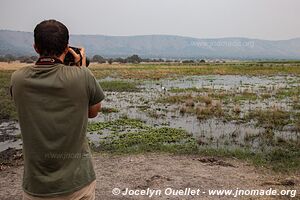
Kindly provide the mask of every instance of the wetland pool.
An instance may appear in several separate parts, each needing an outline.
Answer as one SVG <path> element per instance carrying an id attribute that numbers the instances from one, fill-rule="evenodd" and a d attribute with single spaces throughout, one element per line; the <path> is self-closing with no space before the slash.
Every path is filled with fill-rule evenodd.
<path id="1" fill-rule="evenodd" d="M 151 127 L 168 127 L 185 130 L 189 134 L 194 137 L 199 145 L 204 146 L 234 148 L 247 148 L 264 151 L 280 143 L 294 143 L 299 144 L 300 138 L 298 121 L 300 110 L 299 92 L 300 77 L 296 76 L 251 76 L 229 75 L 209 75 L 207 76 L 188 76 L 180 78 L 175 78 L 156 80 L 130 80 L 107 78 L 99 80 L 109 82 L 118 81 L 133 82 L 137 84 L 137 91 L 131 92 L 125 91 L 112 91 L 106 92 L 106 98 L 102 104 L 107 112 L 100 113 L 96 118 L 88 120 L 90 124 L 101 122 L 113 121 L 124 118 L 136 119 Z M 0 126 L 0 151 L 10 148 L 22 149 L 19 126 L 16 122 L 3 122 Z M 109 129 L 90 131 L 86 134 L 91 142 L 97 146 L 101 140 L 108 140 L 113 131 Z M 127 128 L 124 132 L 134 132 L 136 128 Z"/>

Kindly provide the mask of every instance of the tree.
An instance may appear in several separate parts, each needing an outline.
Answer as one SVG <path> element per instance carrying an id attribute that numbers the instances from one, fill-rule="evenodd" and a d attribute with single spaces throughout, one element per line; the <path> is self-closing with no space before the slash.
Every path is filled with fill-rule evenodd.
<path id="1" fill-rule="evenodd" d="M 4 57 L 4 60 L 7 62 L 15 61 L 16 59 L 16 57 L 10 54 L 6 54 Z"/>
<path id="2" fill-rule="evenodd" d="M 33 63 L 37 61 L 38 59 L 38 57 L 36 56 L 21 56 L 17 58 L 21 63 Z"/>
<path id="3" fill-rule="evenodd" d="M 127 62 L 132 63 L 140 63 L 142 59 L 137 55 L 135 54 L 131 56 L 126 58 Z"/>
<path id="4" fill-rule="evenodd" d="M 186 64 L 190 63 L 194 63 L 194 60 L 183 60 L 182 63 Z"/>
<path id="5" fill-rule="evenodd" d="M 93 62 L 104 63 L 106 62 L 104 58 L 102 56 L 98 55 L 94 55 L 92 59 Z"/>
<path id="6" fill-rule="evenodd" d="M 122 63 L 126 63 L 126 59 L 120 58 L 121 57 L 114 59 L 115 62 Z"/>

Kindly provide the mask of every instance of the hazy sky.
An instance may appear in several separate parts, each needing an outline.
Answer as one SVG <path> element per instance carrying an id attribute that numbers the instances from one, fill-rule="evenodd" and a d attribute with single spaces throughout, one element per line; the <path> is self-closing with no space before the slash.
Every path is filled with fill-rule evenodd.
<path id="1" fill-rule="evenodd" d="M 296 37 L 300 37 L 300 0 L 80 0 L 0 0 L 0 29 L 32 31 L 37 23 L 45 19 L 54 18 L 64 23 L 69 29 L 72 34 L 92 34 L 115 35 L 137 35 L 160 34 L 166 34 L 188 36 L 203 38 L 236 37 L 245 37 L 276 40 L 281 39 L 288 39 Z"/>

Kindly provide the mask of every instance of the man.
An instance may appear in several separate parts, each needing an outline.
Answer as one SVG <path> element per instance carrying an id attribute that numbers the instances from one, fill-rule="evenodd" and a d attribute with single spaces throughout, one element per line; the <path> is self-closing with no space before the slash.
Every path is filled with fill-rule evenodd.
<path id="1" fill-rule="evenodd" d="M 88 118 L 96 117 L 101 107 L 100 103 L 104 98 L 103 91 L 95 78 L 87 67 L 83 66 L 67 66 L 63 64 L 65 56 L 69 51 L 74 56 L 75 62 L 79 65 L 82 56 L 82 65 L 85 65 L 85 53 L 83 48 L 81 48 L 81 56 L 77 54 L 68 46 L 69 36 L 68 29 L 60 22 L 53 20 L 46 20 L 36 26 L 34 32 L 34 47 L 40 57 L 35 65 L 22 68 L 14 72 L 11 79 L 11 93 L 16 106 L 20 125 L 23 142 L 24 168 L 23 185 L 23 199 L 70 199 L 74 200 L 89 199 L 95 199 L 95 173 L 93 167 L 91 154 L 86 134 Z"/>

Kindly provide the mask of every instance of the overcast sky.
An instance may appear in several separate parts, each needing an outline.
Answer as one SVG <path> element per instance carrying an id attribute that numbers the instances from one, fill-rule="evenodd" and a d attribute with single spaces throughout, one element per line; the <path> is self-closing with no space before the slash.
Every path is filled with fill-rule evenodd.
<path id="1" fill-rule="evenodd" d="M 4 29 L 26 31 L 32 31 L 37 23 L 45 19 L 53 18 L 62 22 L 68 27 L 71 34 L 91 34 L 114 35 L 134 35 L 165 34 L 198 37 L 196 38 L 244 37 L 275 40 L 300 37 L 300 0 L 80 0 L 0 0 L 0 29 Z"/>

